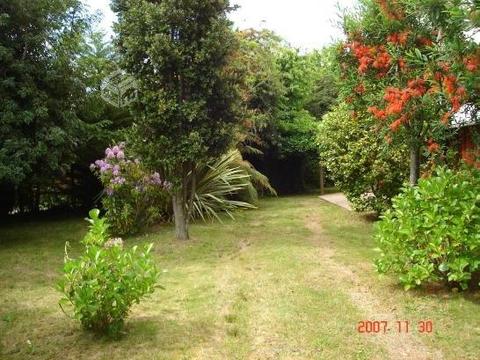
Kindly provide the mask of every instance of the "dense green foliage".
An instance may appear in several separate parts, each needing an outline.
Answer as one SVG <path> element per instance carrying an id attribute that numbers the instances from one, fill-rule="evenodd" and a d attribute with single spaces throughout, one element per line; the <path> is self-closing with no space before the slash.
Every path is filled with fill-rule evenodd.
<path id="1" fill-rule="evenodd" d="M 311 152 L 316 153 L 314 138 L 314 133 L 316 118 L 306 110 L 306 103 L 311 98 L 317 73 L 320 68 L 319 64 L 316 64 L 314 55 L 303 56 L 297 50 L 289 48 L 283 48 L 276 58 L 281 75 L 281 79 L 285 89 L 285 93 L 281 103 L 279 118 L 279 149 L 281 154 L 303 154 Z"/>
<path id="2" fill-rule="evenodd" d="M 0 205 L 0 213 L 37 211 L 59 206 L 78 207 L 89 207 L 102 188 L 88 170 L 89 163 L 100 156 L 108 143 L 118 136 L 118 130 L 130 125 L 130 120 L 124 110 L 112 107 L 101 98 L 100 83 L 115 67 L 112 48 L 103 38 L 103 34 L 90 31 L 94 18 L 87 14 L 79 0 L 32 1 L 7 1 L 0 4 L 0 96 L 2 100 L 0 106 L 0 193 L 3 200 Z"/>
<path id="3" fill-rule="evenodd" d="M 158 271 L 151 253 L 153 244 L 148 245 L 141 249 L 136 246 L 130 249 L 125 248 L 121 238 L 109 238 L 107 219 L 99 217 L 99 210 L 94 209 L 89 214 L 90 229 L 82 242 L 84 246 L 84 253 L 77 259 L 71 259 L 66 251 L 65 255 L 64 276 L 59 285 L 59 290 L 65 295 L 60 302 L 63 311 L 66 304 L 72 304 L 74 316 L 81 322 L 83 328 L 113 336 L 118 336 L 131 307 L 134 303 L 138 303 L 145 295 L 153 293 L 158 276 Z"/>
<path id="4" fill-rule="evenodd" d="M 10 197 L 17 190 L 17 205 L 28 210 L 38 210 L 40 203 L 40 193 L 47 188 L 53 186 L 53 179 L 66 173 L 76 157 L 75 149 L 84 128 L 84 124 L 79 117 L 76 110 L 83 98 L 85 90 L 80 81 L 74 59 L 80 53 L 83 34 L 89 23 L 79 0 L 33 1 L 4 0 L 0 6 L 0 99 L 0 183 L 10 189 L 5 196 Z"/>
<path id="5" fill-rule="evenodd" d="M 126 108 L 113 106 L 102 98 L 102 84 L 113 73 L 118 70 L 116 63 L 114 50 L 111 44 L 105 40 L 104 34 L 100 32 L 92 32 L 87 35 L 78 62 L 79 71 L 82 75 L 82 81 L 86 92 L 84 100 L 78 110 L 79 115 L 86 125 L 86 129 L 76 147 L 76 160 L 68 174 L 71 185 L 66 189 L 66 193 L 71 196 L 70 203 L 72 207 L 80 206 L 90 208 L 93 199 L 97 199 L 101 189 L 101 185 L 91 172 L 89 168 L 90 163 L 102 156 L 106 147 L 113 142 L 119 142 L 125 140 L 125 131 L 132 125 L 132 118 Z"/>
<path id="6" fill-rule="evenodd" d="M 399 275 L 400 282 L 408 289 L 431 282 L 440 281 L 454 285 L 458 285 L 463 289 L 467 288 L 474 273 L 480 271 L 480 196 L 478 192 L 480 185 L 480 171 L 473 169 L 466 169 L 457 172 L 439 167 L 434 176 L 420 180 L 417 187 L 405 188 L 403 193 L 393 200 L 393 209 L 386 212 L 378 226 L 376 238 L 381 251 L 381 256 L 377 261 L 377 270 L 383 273 L 391 271 Z"/>
<path id="7" fill-rule="evenodd" d="M 241 47 L 235 58 L 236 66 L 245 73 L 245 82 L 241 92 L 245 111 L 245 129 L 239 148 L 244 156 L 248 160 L 269 177 L 274 188 L 281 193 L 289 193 L 303 191 L 309 187 L 318 187 L 318 150 L 315 145 L 315 135 L 317 124 L 321 117 L 336 102 L 335 76 L 324 71 L 330 50 L 303 54 L 285 43 L 270 31 L 245 30 L 239 33 Z"/>
<path id="8" fill-rule="evenodd" d="M 374 132 L 375 122 L 369 118 L 354 118 L 346 105 L 340 105 L 331 112 L 325 115 L 318 128 L 318 134 L 317 141 L 319 145 L 321 162 L 328 170 L 338 189 L 344 193 L 357 211 L 373 211 L 381 212 L 389 208 L 392 197 L 399 193 L 408 170 L 404 157 L 408 150 L 406 146 L 390 147 L 376 137 Z"/>
<path id="9" fill-rule="evenodd" d="M 272 127 L 278 116 L 281 100 L 286 90 L 281 80 L 280 70 L 276 62 L 275 54 L 282 45 L 280 38 L 268 30 L 258 31 L 251 29 L 235 33 L 239 41 L 239 47 L 233 58 L 232 66 L 243 73 L 240 90 L 243 106 L 244 126 L 240 129 L 245 131 L 244 137 L 240 139 L 246 147 L 242 152 L 248 152 L 248 146 L 261 147 L 266 139 L 265 133 L 272 132 Z"/>

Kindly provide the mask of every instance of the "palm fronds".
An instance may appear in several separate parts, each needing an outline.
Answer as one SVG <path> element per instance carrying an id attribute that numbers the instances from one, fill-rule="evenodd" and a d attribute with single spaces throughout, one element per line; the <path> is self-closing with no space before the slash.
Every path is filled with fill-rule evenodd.
<path id="1" fill-rule="evenodd" d="M 198 180 L 193 203 L 192 216 L 195 218 L 201 218 L 203 221 L 216 219 L 220 221 L 219 213 L 224 212 L 233 218 L 232 211 L 241 208 L 255 208 L 254 205 L 248 202 L 235 200 L 234 196 L 239 193 L 246 190 L 252 185 L 251 181 L 251 177 L 244 168 L 239 165 L 243 160 L 238 150 L 231 150 L 214 162 L 197 170 Z"/>

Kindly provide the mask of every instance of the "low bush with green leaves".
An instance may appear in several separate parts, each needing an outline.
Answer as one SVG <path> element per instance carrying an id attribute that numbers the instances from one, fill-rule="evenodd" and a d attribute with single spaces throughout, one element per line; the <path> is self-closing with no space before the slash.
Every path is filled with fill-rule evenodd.
<path id="1" fill-rule="evenodd" d="M 381 273 L 392 272 L 398 274 L 400 281 L 407 290 L 420 285 L 433 282 L 443 282 L 451 286 L 466 289 L 471 285 L 477 286 L 472 280 L 472 276 L 480 270 L 480 171 L 468 168 L 456 171 L 441 167 L 436 170 L 433 176 L 420 180 L 418 186 L 404 188 L 403 192 L 393 200 L 393 209 L 386 212 L 378 224 L 376 236 L 381 254 L 376 263 L 377 270 Z"/>
<path id="2" fill-rule="evenodd" d="M 131 307 L 134 303 L 138 303 L 144 296 L 154 292 L 159 272 L 151 253 L 153 244 L 146 245 L 142 248 L 135 246 L 129 249 L 125 247 L 121 238 L 109 238 L 107 219 L 99 217 L 100 211 L 96 209 L 90 211 L 89 215 L 90 229 L 82 241 L 85 250 L 78 259 L 70 258 L 67 251 L 68 242 L 65 251 L 65 261 L 63 271 L 64 275 L 59 284 L 59 289 L 64 295 L 60 302 L 61 309 L 66 313 L 66 306 L 71 305 L 73 309 L 73 316 L 81 322 L 82 326 L 86 329 L 116 337 L 120 332 Z"/>

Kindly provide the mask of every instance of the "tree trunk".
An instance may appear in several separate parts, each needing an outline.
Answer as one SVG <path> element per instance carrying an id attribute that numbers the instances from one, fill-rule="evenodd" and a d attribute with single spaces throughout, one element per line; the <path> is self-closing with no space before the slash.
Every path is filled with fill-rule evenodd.
<path id="1" fill-rule="evenodd" d="M 184 189 L 178 189 L 175 193 L 172 198 L 173 210 L 174 210 L 175 232 L 176 238 L 179 240 L 189 240 L 187 217 L 184 198 Z"/>
<path id="2" fill-rule="evenodd" d="M 37 214 L 40 212 L 40 187 L 38 186 L 33 185 L 31 188 L 31 209 L 30 209 L 32 213 Z"/>
<path id="3" fill-rule="evenodd" d="M 410 185 L 413 186 L 417 185 L 419 179 L 420 173 L 420 148 L 417 144 L 413 144 L 411 145 L 410 146 Z"/>
<path id="4" fill-rule="evenodd" d="M 192 169 L 190 175 L 190 180 L 191 178 L 190 185 L 190 191 L 188 203 L 187 214 L 187 226 L 189 225 L 191 217 L 192 217 L 193 210 L 196 191 L 196 168 L 193 164 Z"/>
<path id="5" fill-rule="evenodd" d="M 325 172 L 324 168 L 322 164 L 321 163 L 319 168 L 320 176 L 320 194 L 323 195 L 325 194 Z"/>

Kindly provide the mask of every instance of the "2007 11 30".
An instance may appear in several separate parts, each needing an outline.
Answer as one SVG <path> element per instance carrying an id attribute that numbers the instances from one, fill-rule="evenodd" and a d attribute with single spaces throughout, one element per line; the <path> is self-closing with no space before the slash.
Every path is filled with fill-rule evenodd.
<path id="1" fill-rule="evenodd" d="M 412 325 L 410 321 L 405 320 L 393 321 L 391 322 L 383 320 L 364 320 L 357 323 L 357 330 L 359 333 L 374 334 L 385 334 L 388 332 L 393 331 L 399 333 L 409 333 L 412 329 L 416 329 L 418 333 L 424 333 L 428 334 L 433 332 L 433 321 L 429 320 L 424 320 L 416 322 L 416 327 Z"/>

